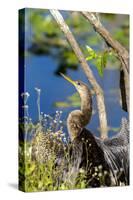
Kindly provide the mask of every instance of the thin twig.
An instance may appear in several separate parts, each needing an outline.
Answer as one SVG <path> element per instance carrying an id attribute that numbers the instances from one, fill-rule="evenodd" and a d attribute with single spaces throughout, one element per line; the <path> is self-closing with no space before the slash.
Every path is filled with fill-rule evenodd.
<path id="1" fill-rule="evenodd" d="M 102 24 L 97 16 L 97 14 L 96 13 L 88 12 L 82 11 L 84 12 L 81 12 L 84 17 L 91 23 L 96 31 L 97 32 L 98 32 L 109 46 L 114 49 L 115 53 L 116 52 L 121 63 L 122 68 L 124 73 L 125 86 L 126 90 L 126 100 L 128 111 L 129 109 L 129 54 L 125 47 L 124 47 L 116 40 L 115 40 L 109 32 Z"/>
<path id="2" fill-rule="evenodd" d="M 99 115 L 100 127 L 101 134 L 101 138 L 106 138 L 107 136 L 107 122 L 106 111 L 105 107 L 103 91 L 99 84 L 97 82 L 92 72 L 90 67 L 87 62 L 78 44 L 68 26 L 64 20 L 62 16 L 58 10 L 50 10 L 51 13 L 54 18 L 57 22 L 61 30 L 62 30 L 68 41 L 78 59 L 81 66 L 89 81 L 93 87 L 96 94 L 97 99 L 97 103 Z"/>

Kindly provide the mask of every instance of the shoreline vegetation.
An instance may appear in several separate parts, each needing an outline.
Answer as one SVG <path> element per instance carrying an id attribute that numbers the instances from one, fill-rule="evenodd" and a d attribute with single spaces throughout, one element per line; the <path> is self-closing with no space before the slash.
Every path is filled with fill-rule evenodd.
<path id="1" fill-rule="evenodd" d="M 120 177 L 123 173 L 122 168 L 120 170 L 118 175 L 118 171 L 116 170 L 116 180 L 112 179 L 112 175 L 109 170 L 108 166 L 103 166 L 98 160 L 100 158 L 93 158 L 97 154 L 97 144 L 92 143 L 93 139 L 88 143 L 89 140 L 83 137 L 77 142 L 71 144 L 70 139 L 63 130 L 63 122 L 61 118 L 62 111 L 56 111 L 55 115 L 56 116 L 52 117 L 41 112 L 39 114 L 40 108 L 40 90 L 35 89 L 37 93 L 37 106 L 39 115 L 38 116 L 38 122 L 35 124 L 29 116 L 28 98 L 31 96 L 28 92 L 22 94 L 23 101 L 24 105 L 22 107 L 24 114 L 24 119 L 20 119 L 19 130 L 19 139 L 20 137 L 19 146 L 19 189 L 26 192 L 40 191 L 44 191 L 78 189 L 82 189 L 92 187 L 119 186 L 126 184 L 120 181 Z M 81 165 L 82 161 L 81 160 L 84 154 L 85 164 Z M 96 148 L 93 148 L 93 152 L 90 153 L 87 149 L 91 149 L 91 146 Z M 88 152 L 90 154 L 93 159 L 91 161 L 89 156 L 87 157 Z M 101 155 L 98 148 L 98 156 L 103 156 L 101 152 Z M 96 164 L 95 159 L 97 162 Z"/>

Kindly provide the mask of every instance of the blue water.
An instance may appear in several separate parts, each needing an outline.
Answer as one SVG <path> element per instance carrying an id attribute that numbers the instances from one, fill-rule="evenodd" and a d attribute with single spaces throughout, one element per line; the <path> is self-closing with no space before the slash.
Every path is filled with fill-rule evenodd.
<path id="1" fill-rule="evenodd" d="M 25 63 L 26 65 L 25 72 L 26 88 L 25 90 L 31 94 L 28 100 L 29 110 L 29 114 L 33 121 L 37 121 L 38 119 L 37 103 L 36 102 L 37 96 L 36 92 L 34 88 L 36 87 L 41 89 L 41 111 L 47 114 L 53 115 L 57 109 L 53 106 L 54 102 L 61 101 L 65 101 L 67 97 L 75 92 L 75 88 L 61 77 L 53 75 L 55 70 L 56 70 L 57 66 L 56 62 L 51 57 L 41 56 L 28 56 Z M 128 117 L 127 113 L 122 110 L 120 104 L 119 81 L 119 70 L 114 70 L 106 69 L 104 72 L 104 77 L 102 78 L 99 76 L 95 67 L 91 66 L 94 74 L 99 84 L 100 84 L 104 91 L 106 108 L 107 112 L 108 126 L 113 127 L 119 127 L 120 125 L 121 119 L 123 116 Z M 93 98 L 93 108 L 96 112 L 92 117 L 91 121 L 87 127 L 88 128 L 97 135 L 99 135 L 98 126 L 99 128 L 99 122 L 95 95 Z M 68 70 L 68 75 L 75 79 L 80 79 L 88 84 L 87 78 L 85 76 L 80 67 L 77 71 Z M 66 120 L 68 113 L 75 108 L 64 108 L 63 111 L 63 117 L 62 115 L 63 120 Z M 109 134 L 110 135 L 116 134 L 111 131 Z"/>

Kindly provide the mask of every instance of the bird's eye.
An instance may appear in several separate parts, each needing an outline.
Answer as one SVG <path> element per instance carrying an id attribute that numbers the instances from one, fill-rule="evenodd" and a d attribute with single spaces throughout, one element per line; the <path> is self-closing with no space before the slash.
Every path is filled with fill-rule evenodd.
<path id="1" fill-rule="evenodd" d="M 80 85 L 80 82 L 77 82 L 78 85 Z"/>

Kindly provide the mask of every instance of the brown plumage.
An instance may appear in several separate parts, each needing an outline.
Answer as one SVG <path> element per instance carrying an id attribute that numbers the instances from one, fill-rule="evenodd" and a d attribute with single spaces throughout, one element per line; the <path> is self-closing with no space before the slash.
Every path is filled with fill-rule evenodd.
<path id="1" fill-rule="evenodd" d="M 70 113 L 69 114 L 67 120 L 67 126 L 70 138 L 72 142 L 79 134 L 82 130 L 89 122 L 91 118 L 92 112 L 92 101 L 91 92 L 86 84 L 81 81 L 74 81 L 65 75 L 63 74 L 61 74 L 65 79 L 74 85 L 80 96 L 81 100 L 81 110 L 75 110 Z"/>

